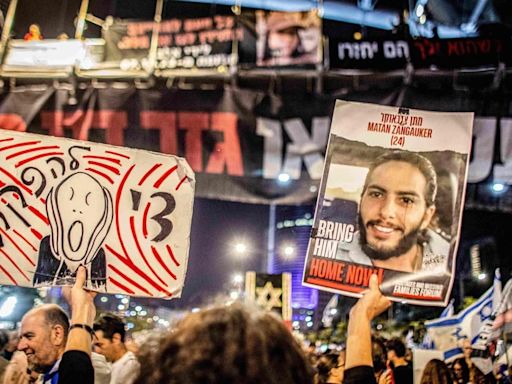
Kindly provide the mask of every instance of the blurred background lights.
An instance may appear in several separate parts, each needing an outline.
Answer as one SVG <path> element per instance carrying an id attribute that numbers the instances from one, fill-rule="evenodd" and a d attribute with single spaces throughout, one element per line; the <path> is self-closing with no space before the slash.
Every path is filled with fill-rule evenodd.
<path id="1" fill-rule="evenodd" d="M 0 307 L 0 317 L 3 318 L 10 316 L 13 312 L 18 300 L 17 300 L 16 296 L 9 296 L 2 304 Z"/>

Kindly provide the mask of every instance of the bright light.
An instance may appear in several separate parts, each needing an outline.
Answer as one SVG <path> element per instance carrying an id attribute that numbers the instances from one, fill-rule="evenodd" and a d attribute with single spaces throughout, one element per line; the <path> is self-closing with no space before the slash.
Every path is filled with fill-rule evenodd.
<path id="1" fill-rule="evenodd" d="M 108 297 L 102 296 L 104 297 L 101 297 L 100 301 L 103 303 L 109 302 L 108 301 Z"/>
<path id="2" fill-rule="evenodd" d="M 142 307 L 140 306 L 136 306 L 135 309 L 135 311 L 140 312 L 142 309 Z"/>
<path id="3" fill-rule="evenodd" d="M 200 311 L 200 308 L 195 307 L 197 308 L 192 308 L 191 312 L 195 313 Z"/>
<path id="4" fill-rule="evenodd" d="M 244 279 L 242 274 L 238 273 L 236 274 L 234 274 L 232 279 L 233 281 L 233 283 L 238 284 L 242 283 Z"/>
<path id="5" fill-rule="evenodd" d="M 420 24 L 425 24 L 427 20 L 427 18 L 425 14 L 423 14 L 419 19 Z"/>
<path id="6" fill-rule="evenodd" d="M 147 311 L 144 310 L 140 312 L 140 316 L 146 316 L 147 315 Z"/>
<path id="7" fill-rule="evenodd" d="M 354 40 L 358 40 L 357 41 L 362 39 L 363 36 L 361 32 L 357 31 L 355 32 L 354 32 L 353 36 Z"/>
<path id="8" fill-rule="evenodd" d="M 336 308 L 332 308 L 330 311 L 331 316 L 332 315 L 335 315 L 337 313 L 337 309 Z"/>
<path id="9" fill-rule="evenodd" d="M 117 307 L 119 311 L 121 311 L 125 309 L 125 306 L 121 304 L 119 304 L 118 307 Z"/>
<path id="10" fill-rule="evenodd" d="M 284 254 L 287 256 L 291 256 L 293 255 L 295 250 L 293 246 L 286 246 L 284 249 Z"/>
<path id="11" fill-rule="evenodd" d="M 2 304 L 0 307 L 0 317 L 3 318 L 10 316 L 12 314 L 17 303 L 17 298 L 14 296 L 9 296 Z"/>
<path id="12" fill-rule="evenodd" d="M 285 173 L 282 173 L 278 175 L 278 181 L 281 183 L 285 183 L 289 182 L 291 178 L 289 174 Z"/>
<path id="13" fill-rule="evenodd" d="M 127 298 L 123 298 L 122 300 L 121 298 L 121 303 L 126 304 L 130 303 L 129 302 L 129 299 Z"/>
<path id="14" fill-rule="evenodd" d="M 419 19 L 424 13 L 425 9 L 424 10 L 424 5 L 422 4 L 418 4 L 418 6 L 416 8 L 416 15 Z"/>
<path id="15" fill-rule="evenodd" d="M 383 327 L 383 325 L 382 324 L 378 324 L 376 327 L 377 330 L 381 330 Z"/>
<path id="16" fill-rule="evenodd" d="M 486 273 L 481 273 L 478 275 L 478 279 L 481 280 L 485 280 L 487 276 Z"/>
<path id="17" fill-rule="evenodd" d="M 307 325 L 310 329 L 313 325 L 313 322 L 307 322 Z"/>
<path id="18" fill-rule="evenodd" d="M 231 291 L 230 294 L 229 293 L 231 299 L 234 300 L 238 299 L 239 297 L 239 293 L 235 291 Z"/>
<path id="19" fill-rule="evenodd" d="M 235 251 L 240 254 L 242 254 L 246 252 L 247 248 L 247 246 L 243 243 L 237 243 L 235 246 Z"/>
<path id="20" fill-rule="evenodd" d="M 505 185 L 502 183 L 496 182 L 492 184 L 492 188 L 493 192 L 498 193 L 503 192 L 505 189 Z"/>

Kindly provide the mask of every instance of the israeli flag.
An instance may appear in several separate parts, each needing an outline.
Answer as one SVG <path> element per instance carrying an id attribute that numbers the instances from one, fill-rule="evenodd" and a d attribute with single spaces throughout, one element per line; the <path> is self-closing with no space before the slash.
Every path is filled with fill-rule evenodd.
<path id="1" fill-rule="evenodd" d="M 472 345 L 477 341 L 481 327 L 490 317 L 497 308 L 501 299 L 501 284 L 498 271 L 496 271 L 493 284 L 477 301 L 459 313 L 455 315 L 445 317 L 426 322 L 425 325 L 429 336 L 435 349 L 444 351 L 445 361 L 450 360 L 462 356 L 462 340 L 469 339 Z"/>

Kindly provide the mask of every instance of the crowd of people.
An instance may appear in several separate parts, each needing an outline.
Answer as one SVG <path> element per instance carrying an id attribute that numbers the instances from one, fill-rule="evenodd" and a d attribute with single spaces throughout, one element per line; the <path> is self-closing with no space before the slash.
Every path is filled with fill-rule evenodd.
<path id="1" fill-rule="evenodd" d="M 23 316 L 19 332 L 0 332 L 0 384 L 43 384 L 172 384 L 176 383 L 207 384 L 263 383 L 278 384 L 368 383 L 389 384 L 413 383 L 413 370 L 409 352 L 400 337 L 386 340 L 372 336 L 372 320 L 392 304 L 380 291 L 376 276 L 371 276 L 369 288 L 351 310 L 345 345 L 320 353 L 301 344 L 277 316 L 241 303 L 213 307 L 189 314 L 175 327 L 168 331 L 154 334 L 136 348 L 128 345 L 125 322 L 115 315 L 103 314 L 96 318 L 95 293 L 83 289 L 87 272 L 80 266 L 74 287 L 64 287 L 64 294 L 70 306 L 71 316 L 56 304 L 46 304 L 33 308 Z M 465 356 L 449 364 L 437 359 L 428 362 L 423 371 L 420 383 L 510 383 L 510 378 L 504 370 L 484 376 L 471 361 L 471 345 L 465 344 Z"/>

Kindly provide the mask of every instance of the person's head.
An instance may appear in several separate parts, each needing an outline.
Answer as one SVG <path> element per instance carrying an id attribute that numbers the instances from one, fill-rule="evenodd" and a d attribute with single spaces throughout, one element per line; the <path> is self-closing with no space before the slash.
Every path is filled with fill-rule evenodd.
<path id="1" fill-rule="evenodd" d="M 385 370 L 386 368 L 387 356 L 386 351 L 386 347 L 385 343 L 383 339 L 378 337 L 372 337 L 372 363 L 375 373 L 378 374 Z"/>
<path id="2" fill-rule="evenodd" d="M 452 384 L 454 381 L 450 371 L 448 367 L 442 360 L 436 359 L 431 359 L 426 365 L 423 371 L 421 379 L 419 384 Z"/>
<path id="3" fill-rule="evenodd" d="M 337 356 L 336 365 L 330 370 L 329 375 L 327 382 L 329 384 L 343 384 L 345 365 L 345 351 L 340 351 Z"/>
<path id="4" fill-rule="evenodd" d="M 127 350 L 124 344 L 126 333 L 125 324 L 121 318 L 111 314 L 104 314 L 95 322 L 93 327 L 95 334 L 94 346 L 97 353 L 104 355 L 107 360 L 111 362 L 115 362 L 125 354 Z"/>
<path id="5" fill-rule="evenodd" d="M 37 24 L 31 24 L 29 27 L 29 32 L 34 35 L 40 35 L 41 31 L 40 30 L 40 26 Z"/>
<path id="6" fill-rule="evenodd" d="M 437 179 L 435 170 L 431 162 L 423 156 L 415 153 L 403 151 L 392 151 L 379 156 L 369 168 L 363 189 L 359 210 L 359 224 L 361 248 L 371 258 L 377 260 L 384 260 L 404 254 L 424 239 L 424 234 L 435 213 L 435 201 L 437 190 Z"/>
<path id="7" fill-rule="evenodd" d="M 316 366 L 316 378 L 315 383 L 320 384 L 324 384 L 328 383 L 328 379 L 330 375 L 331 370 L 337 366 L 338 358 L 338 354 L 333 352 L 329 352 L 324 354 L 319 357 Z"/>
<path id="8" fill-rule="evenodd" d="M 340 352 L 329 352 L 322 355 L 319 358 L 316 365 L 317 372 L 317 376 L 315 382 L 318 384 L 342 384 L 344 376 L 345 358 L 345 350 Z"/>
<path id="9" fill-rule="evenodd" d="M 458 358 L 453 362 L 452 369 L 454 378 L 457 383 L 467 383 L 469 380 L 469 369 L 466 362 L 464 358 Z"/>
<path id="10" fill-rule="evenodd" d="M 9 342 L 9 334 L 7 331 L 0 329 L 0 352 L 4 350 L 7 346 Z"/>
<path id="11" fill-rule="evenodd" d="M 51 304 L 46 304 L 31 310 L 25 314 L 21 322 L 20 337 L 17 348 L 26 354 L 28 363 L 35 370 L 39 372 L 44 372 L 48 371 L 64 352 L 69 328 L 69 320 L 62 308 L 57 305 Z"/>
<path id="12" fill-rule="evenodd" d="M 399 359 L 405 359 L 406 352 L 406 348 L 404 343 L 398 338 L 393 338 L 386 343 L 387 355 L 387 359 L 392 362 L 396 362 Z"/>
<path id="13" fill-rule="evenodd" d="M 237 383 L 254 384 L 259 383 L 278 384 L 311 384 L 313 371 L 299 345 L 282 321 L 272 314 L 252 308 L 247 308 L 239 304 L 228 306 L 216 307 L 187 315 L 178 326 L 164 337 L 157 351 L 144 358 L 145 363 L 141 365 L 141 372 L 134 384 L 169 384 L 178 383 L 201 384 L 222 384 Z"/>

